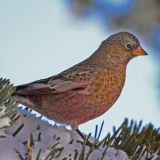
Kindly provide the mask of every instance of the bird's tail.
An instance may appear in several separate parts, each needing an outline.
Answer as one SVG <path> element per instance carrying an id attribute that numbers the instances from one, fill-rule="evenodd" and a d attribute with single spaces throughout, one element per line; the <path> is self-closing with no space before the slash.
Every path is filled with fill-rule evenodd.
<path id="1" fill-rule="evenodd" d="M 12 99 L 18 103 L 22 104 L 26 106 L 32 107 L 35 106 L 33 102 L 31 100 L 30 96 L 26 94 L 25 95 L 25 91 L 27 87 L 26 85 L 18 85 L 20 86 L 16 86 L 16 88 L 11 97 L 11 99 Z"/>
<path id="2" fill-rule="evenodd" d="M 25 106 L 34 107 L 35 105 L 31 100 L 30 96 L 25 95 L 21 95 L 17 93 L 13 93 L 11 97 L 11 99 L 18 103 L 25 105 Z"/>

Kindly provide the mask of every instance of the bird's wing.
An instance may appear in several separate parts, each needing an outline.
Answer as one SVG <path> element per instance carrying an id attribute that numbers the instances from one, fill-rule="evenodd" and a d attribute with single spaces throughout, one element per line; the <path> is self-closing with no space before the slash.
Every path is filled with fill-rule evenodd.
<path id="1" fill-rule="evenodd" d="M 39 80 L 34 82 L 18 86 L 16 88 L 15 94 L 27 95 L 44 94 L 50 94 L 59 93 L 71 90 L 82 90 L 86 88 L 86 87 L 89 83 L 94 73 L 94 69 L 87 68 L 83 67 L 84 68 L 78 67 L 74 67 L 72 70 L 72 68 L 61 73 L 52 77 L 50 77 L 46 79 Z"/>

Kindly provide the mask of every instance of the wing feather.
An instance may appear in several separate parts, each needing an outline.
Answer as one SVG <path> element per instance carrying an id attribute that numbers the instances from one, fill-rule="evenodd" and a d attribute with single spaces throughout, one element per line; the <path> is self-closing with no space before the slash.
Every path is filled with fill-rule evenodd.
<path id="1" fill-rule="evenodd" d="M 68 69 L 66 72 L 61 72 L 63 73 L 47 78 L 48 79 L 43 79 L 26 84 L 18 86 L 16 88 L 15 94 L 27 95 L 44 94 L 50 94 L 59 93 L 71 90 L 82 90 L 86 88 L 90 81 L 94 72 L 94 71 L 89 68 L 71 68 L 70 72 Z"/>

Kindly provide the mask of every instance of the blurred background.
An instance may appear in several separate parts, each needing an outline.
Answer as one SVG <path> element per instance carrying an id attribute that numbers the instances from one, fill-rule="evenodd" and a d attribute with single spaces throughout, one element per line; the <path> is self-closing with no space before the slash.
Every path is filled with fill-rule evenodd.
<path id="1" fill-rule="evenodd" d="M 160 0 L 72 0 L 44 0 L 15 0 L 13 1 L 0 1 L 0 77 L 7 78 L 16 85 L 30 82 L 39 79 L 45 78 L 58 73 L 85 59 L 93 53 L 104 39 L 105 39 L 111 34 L 120 31 L 129 31 L 135 34 L 140 40 L 143 47 L 149 54 L 149 56 L 136 58 L 129 63 L 127 69 L 127 77 L 125 86 L 120 97 L 113 107 L 108 112 L 101 116 L 84 124 L 80 125 L 80 130 L 85 133 L 94 132 L 96 124 L 100 125 L 104 119 L 105 123 L 103 130 L 103 136 L 107 132 L 112 130 L 113 126 L 119 126 L 123 121 L 125 117 L 138 121 L 142 119 L 145 124 L 151 122 L 157 127 L 160 127 Z"/>

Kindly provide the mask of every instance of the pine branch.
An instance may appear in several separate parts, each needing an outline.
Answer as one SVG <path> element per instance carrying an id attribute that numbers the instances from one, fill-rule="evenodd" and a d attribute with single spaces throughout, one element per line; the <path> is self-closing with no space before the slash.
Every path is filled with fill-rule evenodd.
<path id="1" fill-rule="evenodd" d="M 42 120 L 42 117 L 36 117 L 32 112 L 32 110 L 18 107 L 15 103 L 10 100 L 10 97 L 14 89 L 13 85 L 9 84 L 9 80 L 4 79 L 0 79 L 0 154 L 2 159 L 25 160 L 51 160 L 55 159 L 62 160 L 106 160 L 110 159 L 115 160 L 127 160 L 125 159 L 132 160 L 160 160 L 160 129 L 156 129 L 151 123 L 142 127 L 142 120 L 138 123 L 132 120 L 130 121 L 126 118 L 121 126 L 118 128 L 113 127 L 113 134 L 107 133 L 105 137 L 100 141 L 99 139 L 102 132 L 103 124 L 98 128 L 96 125 L 95 133 L 95 137 L 91 137 L 91 135 L 85 135 L 83 140 L 75 133 L 68 130 L 64 127 L 55 125 L 51 125 L 46 121 Z M 93 142 L 88 145 L 88 141 Z"/>

